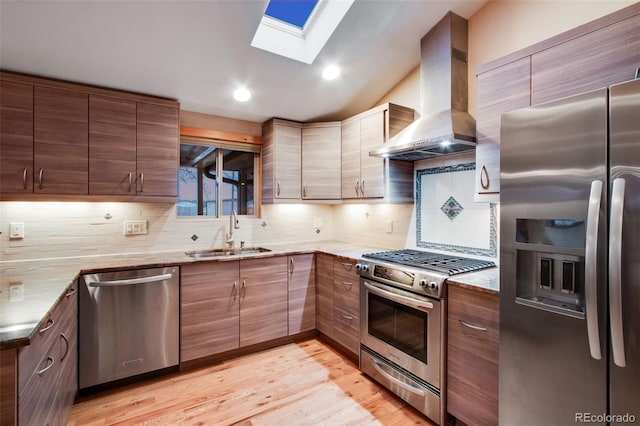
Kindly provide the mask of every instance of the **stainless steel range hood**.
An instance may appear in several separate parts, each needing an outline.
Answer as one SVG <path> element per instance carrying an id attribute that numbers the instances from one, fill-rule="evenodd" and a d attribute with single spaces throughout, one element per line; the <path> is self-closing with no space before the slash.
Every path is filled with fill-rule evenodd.
<path id="1" fill-rule="evenodd" d="M 388 158 L 413 161 L 443 156 L 476 149 L 475 120 L 467 111 L 468 94 L 467 89 L 467 20 L 450 12 L 421 39 L 420 89 L 421 117 L 399 133 L 378 149 L 370 151 L 370 155 Z"/>

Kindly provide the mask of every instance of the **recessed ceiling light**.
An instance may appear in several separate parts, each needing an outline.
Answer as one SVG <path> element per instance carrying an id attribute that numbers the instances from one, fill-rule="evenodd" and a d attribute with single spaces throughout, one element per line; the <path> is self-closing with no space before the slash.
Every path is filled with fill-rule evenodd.
<path id="1" fill-rule="evenodd" d="M 329 65 L 323 70 L 322 77 L 326 80 L 333 80 L 337 78 L 340 74 L 340 70 L 337 66 L 333 65 Z"/>
<path id="2" fill-rule="evenodd" d="M 251 93 L 248 89 L 244 88 L 237 88 L 239 89 L 235 90 L 233 95 L 236 100 L 240 102 L 244 102 L 248 101 L 251 97 Z"/>

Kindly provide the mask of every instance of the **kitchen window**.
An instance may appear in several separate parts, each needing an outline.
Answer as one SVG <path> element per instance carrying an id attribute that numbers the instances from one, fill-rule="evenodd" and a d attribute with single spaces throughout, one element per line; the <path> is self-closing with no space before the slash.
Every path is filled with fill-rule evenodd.
<path id="1" fill-rule="evenodd" d="M 228 215 L 233 211 L 240 215 L 255 215 L 255 179 L 258 161 L 259 147 L 248 144 L 228 142 L 217 140 L 190 138 L 182 137 L 180 147 L 180 166 L 178 170 L 178 193 L 177 216 L 210 216 L 217 217 Z"/>

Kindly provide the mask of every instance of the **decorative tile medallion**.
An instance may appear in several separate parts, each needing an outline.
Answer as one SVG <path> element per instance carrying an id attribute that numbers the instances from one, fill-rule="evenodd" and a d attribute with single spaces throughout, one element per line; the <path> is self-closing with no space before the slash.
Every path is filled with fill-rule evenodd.
<path id="1" fill-rule="evenodd" d="M 457 201 L 453 196 L 452 196 L 447 199 L 447 201 L 442 205 L 441 209 L 448 218 L 452 221 L 462 212 L 463 208 Z"/>

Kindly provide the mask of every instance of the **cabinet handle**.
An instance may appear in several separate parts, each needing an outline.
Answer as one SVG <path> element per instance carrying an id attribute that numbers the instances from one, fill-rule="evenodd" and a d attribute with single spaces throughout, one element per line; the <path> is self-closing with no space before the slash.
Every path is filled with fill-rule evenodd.
<path id="1" fill-rule="evenodd" d="M 459 321 L 463 326 L 476 330 L 486 332 L 488 329 L 484 327 L 471 324 L 461 319 Z"/>
<path id="2" fill-rule="evenodd" d="M 481 169 L 480 178 L 481 187 L 485 190 L 488 190 L 490 187 L 490 179 L 485 165 L 483 165 Z"/>
<path id="3" fill-rule="evenodd" d="M 76 293 L 76 289 L 74 288 L 70 289 L 65 295 L 66 298 L 67 296 L 67 298 L 72 296 Z"/>
<path id="4" fill-rule="evenodd" d="M 237 296 L 237 281 L 234 281 L 233 283 L 232 292 L 234 302 Z"/>
<path id="5" fill-rule="evenodd" d="M 280 184 L 279 180 L 277 180 L 276 185 L 276 195 L 279 196 L 280 194 Z"/>
<path id="6" fill-rule="evenodd" d="M 361 190 L 361 194 L 363 198 L 365 195 L 365 180 L 363 179 L 361 179 L 361 185 L 360 183 Z"/>
<path id="7" fill-rule="evenodd" d="M 23 169 L 23 189 L 26 190 L 27 190 L 27 174 L 28 172 L 26 167 L 24 168 Z"/>
<path id="8" fill-rule="evenodd" d="M 354 317 L 350 315 L 345 314 L 341 314 L 343 318 L 344 318 L 350 321 L 354 319 Z"/>
<path id="9" fill-rule="evenodd" d="M 36 373 L 39 375 L 41 375 L 47 371 L 52 368 L 55 362 L 53 358 L 49 356 L 48 355 L 46 362 L 46 366 L 42 369 L 37 371 Z"/>
<path id="10" fill-rule="evenodd" d="M 240 297 L 243 298 L 246 296 L 246 281 L 244 278 L 241 285 L 240 293 Z"/>
<path id="11" fill-rule="evenodd" d="M 142 171 L 140 174 L 140 192 L 143 192 L 144 184 L 144 174 Z"/>
<path id="12" fill-rule="evenodd" d="M 305 197 L 306 199 L 307 193 L 307 184 L 305 184 L 307 183 L 303 184 L 303 197 Z"/>
<path id="13" fill-rule="evenodd" d="M 53 319 L 49 319 L 47 322 L 45 327 L 39 330 L 39 333 L 43 333 L 52 328 L 54 324 L 54 320 Z"/>
<path id="14" fill-rule="evenodd" d="M 355 187 L 356 197 L 360 196 L 359 195 L 359 179 L 357 179 L 355 183 Z"/>
<path id="15" fill-rule="evenodd" d="M 294 262 L 293 258 L 290 258 L 289 272 L 291 275 L 294 271 Z"/>
<path id="16" fill-rule="evenodd" d="M 41 191 L 43 188 L 43 169 L 41 168 L 39 170 L 38 183 L 38 187 Z"/>
<path id="17" fill-rule="evenodd" d="M 351 282 L 342 281 L 342 283 L 345 287 L 348 286 L 350 290 L 351 286 L 352 288 L 353 283 Z"/>
<path id="18" fill-rule="evenodd" d="M 129 172 L 128 177 L 128 192 L 132 192 L 132 172 Z"/>
<path id="19" fill-rule="evenodd" d="M 63 340 L 65 343 L 65 350 L 61 358 L 60 357 L 60 361 L 64 360 L 64 359 L 68 353 L 69 346 L 69 342 L 67 337 L 66 337 L 64 333 L 61 332 L 60 335 Z"/>

